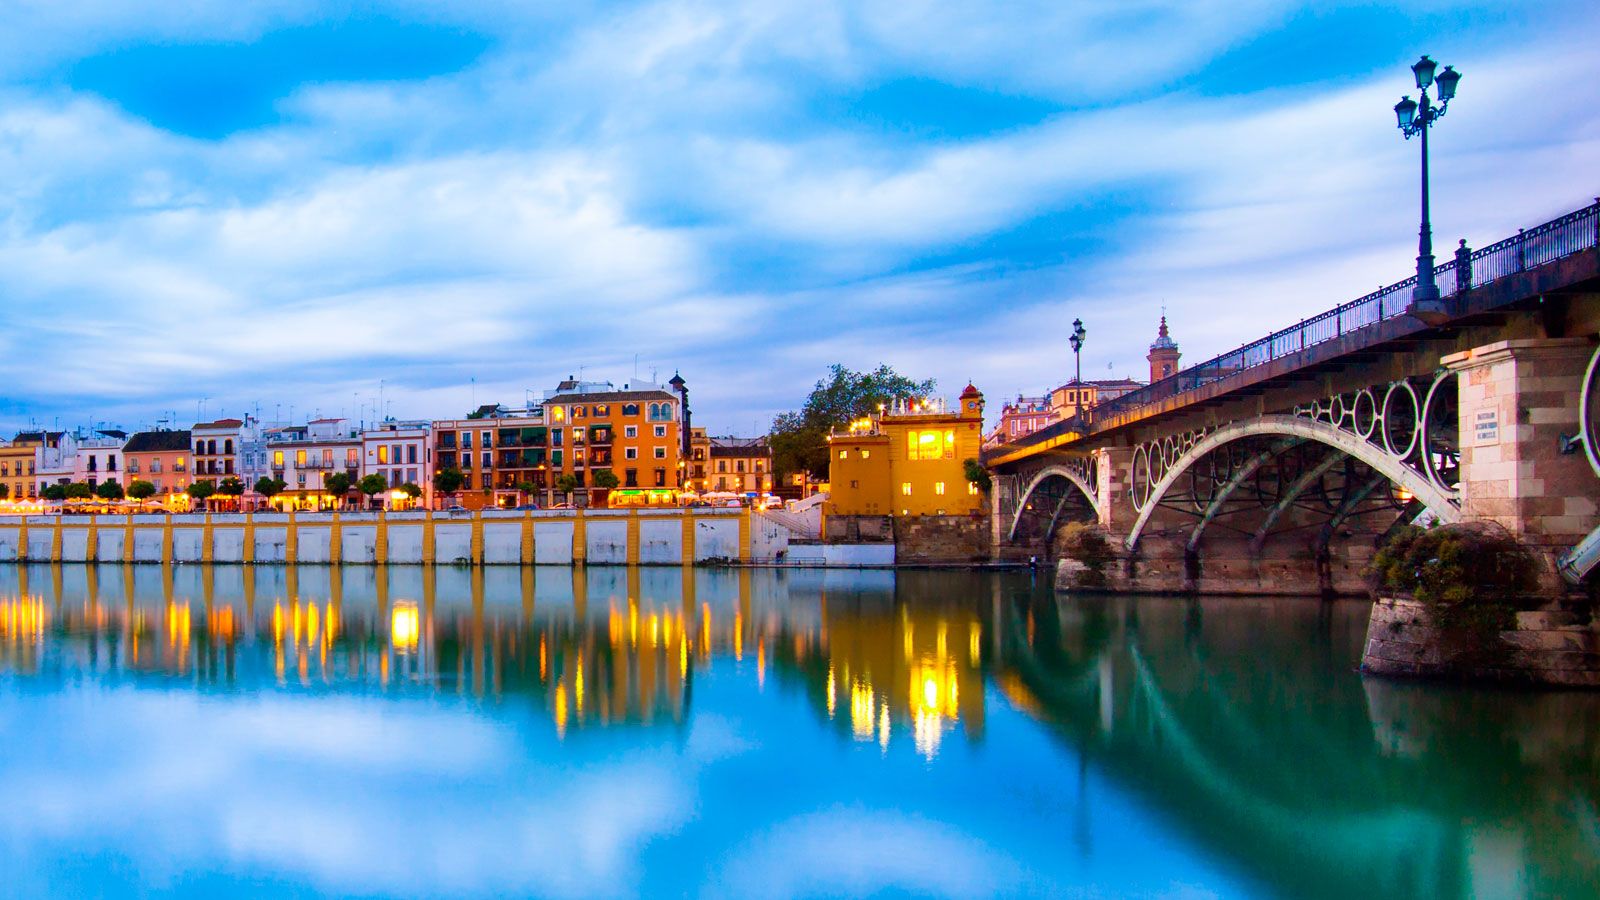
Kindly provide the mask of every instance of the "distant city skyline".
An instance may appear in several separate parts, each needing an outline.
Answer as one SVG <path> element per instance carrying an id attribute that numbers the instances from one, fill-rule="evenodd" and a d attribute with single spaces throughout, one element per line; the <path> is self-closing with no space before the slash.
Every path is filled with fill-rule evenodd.
<path id="1" fill-rule="evenodd" d="M 1045 392 L 1071 378 L 1070 321 L 1085 320 L 1084 377 L 1141 377 L 1162 306 L 1190 363 L 1407 276 L 1415 255 L 1417 148 L 1397 134 L 1390 106 L 1415 90 L 1406 67 L 1423 52 L 1464 72 L 1459 98 L 1433 134 L 1435 247 L 1443 260 L 1460 237 L 1477 247 L 1591 202 L 1600 165 L 1599 59 L 1590 46 L 1600 15 L 1589 3 L 1069 4 L 703 2 L 670 0 L 529 13 L 499 0 L 366 3 L 360 15 L 334 16 L 307 2 L 148 4 L 66 0 L 14 9 L 0 43 L 0 297 L 0 432 L 109 422 L 138 430 L 170 411 L 174 425 L 273 408 L 356 418 L 380 391 L 396 419 L 458 417 L 479 402 L 518 405 L 569 375 L 614 382 L 683 373 L 698 426 L 743 435 L 797 404 L 832 362 L 863 370 L 885 362 L 953 397 L 969 380 L 997 401 Z"/>

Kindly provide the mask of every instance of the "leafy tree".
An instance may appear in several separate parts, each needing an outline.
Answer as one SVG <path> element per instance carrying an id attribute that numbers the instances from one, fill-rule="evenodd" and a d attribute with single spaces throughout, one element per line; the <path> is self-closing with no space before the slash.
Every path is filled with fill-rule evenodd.
<path id="1" fill-rule="evenodd" d="M 44 487 L 41 493 L 41 497 L 46 500 L 55 501 L 60 501 L 65 499 L 65 486 L 60 484 L 49 484 Z M 0 499 L 5 499 L 9 489 L 4 485 L 0 485 Z"/>
<path id="2" fill-rule="evenodd" d="M 352 486 L 352 480 L 348 474 L 341 472 L 333 472 L 324 476 L 323 483 L 324 490 L 335 498 L 337 502 L 342 503 Z"/>
<path id="3" fill-rule="evenodd" d="M 64 486 L 64 495 L 65 499 L 89 499 L 92 495 L 92 490 L 86 482 L 74 482 Z"/>
<path id="4" fill-rule="evenodd" d="M 286 482 L 281 479 L 262 476 L 257 480 L 253 486 L 254 491 L 269 500 L 285 490 L 287 486 Z"/>
<path id="5" fill-rule="evenodd" d="M 126 490 L 127 496 L 141 502 L 155 495 L 156 489 L 151 481 L 143 480 L 132 480 Z"/>
<path id="6" fill-rule="evenodd" d="M 515 486 L 518 491 L 529 496 L 537 494 L 540 489 L 539 485 L 530 480 L 526 480 L 517 483 Z"/>
<path id="7" fill-rule="evenodd" d="M 125 492 L 122 486 L 116 480 L 108 480 L 99 484 L 95 490 L 95 494 L 100 498 L 109 501 L 119 501 L 124 498 Z"/>
<path id="8" fill-rule="evenodd" d="M 963 461 L 964 474 L 967 481 L 972 484 L 977 486 L 980 491 L 988 493 L 992 486 L 992 480 L 989 472 L 978 459 L 968 458 Z"/>
<path id="9" fill-rule="evenodd" d="M 370 504 L 371 498 L 388 489 L 388 482 L 383 476 L 376 474 L 369 474 L 361 478 L 357 484 L 357 489 L 368 498 Z"/>
<path id="10" fill-rule="evenodd" d="M 446 468 L 438 471 L 434 477 L 434 486 L 437 491 L 446 495 L 452 495 L 460 491 L 465 484 L 465 477 L 461 470 L 456 468 Z"/>
<path id="11" fill-rule="evenodd" d="M 10 490 L 9 485 L 4 484 L 0 484 L 0 500 L 8 499 L 10 495 Z M 45 499 L 58 499 L 47 496 L 51 487 L 58 487 L 58 485 L 50 485 L 45 488 Z"/>
<path id="12" fill-rule="evenodd" d="M 216 483 L 210 479 L 197 480 L 187 487 L 185 492 L 193 499 L 202 503 L 216 493 Z"/>
<path id="13" fill-rule="evenodd" d="M 885 364 L 869 372 L 856 372 L 836 363 L 830 368 L 828 378 L 818 381 L 800 410 L 783 413 L 774 419 L 769 440 L 774 456 L 774 468 L 780 476 L 803 470 L 817 477 L 827 477 L 829 458 L 826 438 L 831 430 L 875 413 L 898 399 L 927 399 L 936 385 L 932 379 L 916 381 L 901 375 Z"/>
<path id="14" fill-rule="evenodd" d="M 241 496 L 245 491 L 245 486 L 241 479 L 233 476 L 229 476 L 221 479 L 217 486 L 217 493 L 221 495 L 235 497 Z"/>
<path id="15" fill-rule="evenodd" d="M 594 471 L 592 479 L 593 485 L 597 488 L 609 490 L 617 488 L 620 484 L 619 478 L 609 469 L 601 469 Z"/>
<path id="16" fill-rule="evenodd" d="M 555 483 L 555 487 L 557 491 L 565 495 L 570 503 L 573 494 L 582 483 L 574 474 L 568 473 L 564 473 L 556 478 Z"/>
<path id="17" fill-rule="evenodd" d="M 400 486 L 399 490 L 406 494 L 410 499 L 415 500 L 421 497 L 423 493 L 423 488 L 412 482 L 408 482 Z"/>

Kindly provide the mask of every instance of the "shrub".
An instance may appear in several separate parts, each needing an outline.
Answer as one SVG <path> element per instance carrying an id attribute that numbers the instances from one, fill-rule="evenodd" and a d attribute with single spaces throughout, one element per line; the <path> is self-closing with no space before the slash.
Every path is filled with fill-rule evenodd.
<path id="1" fill-rule="evenodd" d="M 1513 628 L 1519 599 L 1538 590 L 1540 565 L 1534 554 L 1500 526 L 1451 525 L 1425 529 L 1409 525 L 1396 532 L 1377 554 L 1372 565 L 1380 592 L 1409 595 L 1425 606 L 1435 627 L 1444 635 L 1487 644 L 1501 631 Z"/>
<path id="2" fill-rule="evenodd" d="M 1059 553 L 1080 563 L 1086 568 L 1078 574 L 1076 587 L 1084 588 L 1102 588 L 1108 585 L 1107 570 L 1115 558 L 1110 543 L 1094 523 L 1072 522 L 1061 527 L 1056 542 Z"/>

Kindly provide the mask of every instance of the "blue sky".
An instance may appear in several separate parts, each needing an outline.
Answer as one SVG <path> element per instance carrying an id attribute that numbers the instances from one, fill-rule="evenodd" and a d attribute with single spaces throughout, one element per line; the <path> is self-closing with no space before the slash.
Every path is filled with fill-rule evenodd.
<path id="1" fill-rule="evenodd" d="M 1138 375 L 1163 304 L 1191 363 L 1404 276 L 1414 262 L 1416 150 L 1395 132 L 1390 106 L 1411 88 L 1406 67 L 1423 51 L 1464 71 L 1460 99 L 1435 131 L 1435 220 L 1440 247 L 1464 236 L 1476 247 L 1586 203 L 1600 188 L 1600 55 L 1591 50 L 1600 12 L 1587 3 L 1019 3 L 664 0 L 644 3 L 370 2 L 338 15 L 309 0 L 140 4 L 121 0 L 10 0 L 0 59 L 0 428 L 107 421 L 138 428 L 169 412 L 186 423 L 201 413 L 350 414 L 383 395 L 393 416 L 446 417 L 488 400 L 516 403 L 568 374 L 615 380 L 683 371 L 701 421 L 717 432 L 748 432 L 799 401 L 828 364 L 891 364 L 953 393 L 971 378 L 993 399 L 1057 385 L 1071 372 L 1065 332 L 1074 316 L 1088 323 L 1085 374 Z"/>

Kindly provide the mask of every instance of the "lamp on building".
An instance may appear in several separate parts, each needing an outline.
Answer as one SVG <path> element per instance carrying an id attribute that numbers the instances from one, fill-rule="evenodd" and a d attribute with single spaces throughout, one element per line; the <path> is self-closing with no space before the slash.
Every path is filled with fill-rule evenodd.
<path id="1" fill-rule="evenodd" d="M 1434 259 L 1431 246 L 1431 227 L 1429 207 L 1429 175 L 1428 132 L 1434 123 L 1445 114 L 1450 100 L 1454 98 L 1461 75 L 1449 65 L 1435 76 L 1436 63 L 1425 55 L 1411 67 L 1420 95 L 1420 102 L 1404 97 L 1394 108 L 1398 126 L 1407 140 L 1414 136 L 1421 136 L 1421 218 L 1416 280 L 1408 313 L 1429 324 L 1437 324 L 1446 318 L 1440 291 L 1434 278 Z M 1435 86 L 1438 102 L 1436 106 L 1430 99 L 1428 89 Z"/>
<path id="2" fill-rule="evenodd" d="M 1075 355 L 1075 363 L 1074 396 L 1076 409 L 1075 418 L 1078 428 L 1082 431 L 1082 402 L 1083 386 L 1081 380 L 1081 350 L 1086 338 L 1086 330 L 1083 326 L 1081 319 L 1075 319 L 1073 325 L 1073 331 L 1069 339 L 1070 344 Z"/>

